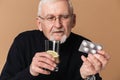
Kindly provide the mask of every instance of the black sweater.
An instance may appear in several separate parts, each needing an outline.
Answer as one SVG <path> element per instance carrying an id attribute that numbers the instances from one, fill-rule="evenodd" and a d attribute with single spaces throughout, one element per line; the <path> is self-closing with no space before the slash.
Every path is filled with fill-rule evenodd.
<path id="1" fill-rule="evenodd" d="M 45 51 L 45 42 L 43 42 L 47 39 L 43 34 L 43 33 L 38 30 L 34 30 L 32 31 L 27 31 L 20 34 L 16 37 L 9 51 L 7 59 L 4 67 L 0 77 L 0 80 L 82 80 L 79 70 L 82 64 L 81 55 L 83 55 L 87 56 L 87 54 L 83 53 L 78 51 L 78 49 L 81 43 L 85 38 L 79 35 L 72 33 L 71 33 L 69 37 L 66 41 L 66 42 L 60 45 L 60 53 L 59 51 L 60 58 L 60 62 L 58 66 L 59 67 L 59 71 L 57 72 L 53 72 L 49 75 L 45 75 L 41 74 L 38 76 L 32 76 L 29 71 L 29 67 L 31 63 L 32 59 L 36 52 L 41 52 Z M 100 78 L 99 74 L 96 74 L 96 76 L 97 80 L 101 80 L 101 76 Z"/>

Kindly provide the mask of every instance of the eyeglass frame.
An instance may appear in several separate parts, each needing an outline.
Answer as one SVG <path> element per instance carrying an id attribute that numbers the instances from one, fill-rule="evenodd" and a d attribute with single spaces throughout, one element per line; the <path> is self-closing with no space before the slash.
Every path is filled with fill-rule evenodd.
<path id="1" fill-rule="evenodd" d="M 54 22 L 58 19 L 61 21 L 63 21 L 71 18 L 74 14 L 70 14 L 66 15 L 60 15 L 57 17 L 56 17 L 52 15 L 51 19 L 49 16 L 43 17 L 39 15 L 38 17 L 42 19 L 43 20 L 49 21 L 50 22 Z"/>

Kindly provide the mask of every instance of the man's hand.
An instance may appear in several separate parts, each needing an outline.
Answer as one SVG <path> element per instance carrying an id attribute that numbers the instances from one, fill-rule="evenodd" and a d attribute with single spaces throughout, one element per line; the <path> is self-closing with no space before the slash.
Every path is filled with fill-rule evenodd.
<path id="1" fill-rule="evenodd" d="M 53 57 L 49 54 L 45 52 L 39 52 L 37 53 L 36 53 L 32 60 L 32 62 L 30 66 L 30 71 L 31 75 L 36 76 L 38 76 L 40 74 L 44 74 L 49 75 L 51 70 L 52 71 L 55 69 L 56 65 L 54 57 Z M 50 71 L 49 72 L 49 70 L 50 70 Z"/>
<path id="2" fill-rule="evenodd" d="M 98 73 L 103 69 L 104 69 L 107 64 L 109 59 L 110 59 L 110 55 L 109 55 L 103 51 L 98 51 L 97 54 L 88 54 L 88 57 L 87 58 L 83 56 L 81 56 L 81 58 L 83 61 L 83 63 L 80 69 L 80 73 L 82 77 L 82 78 L 86 78 L 90 76 L 91 75 L 96 75 L 94 74 Z"/>

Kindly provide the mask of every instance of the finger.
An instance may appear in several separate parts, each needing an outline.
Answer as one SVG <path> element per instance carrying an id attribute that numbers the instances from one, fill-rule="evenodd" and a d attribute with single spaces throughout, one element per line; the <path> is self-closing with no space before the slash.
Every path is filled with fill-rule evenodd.
<path id="1" fill-rule="evenodd" d="M 83 65 L 84 65 L 86 69 L 91 70 L 87 68 L 92 68 L 90 69 L 94 71 L 94 67 L 88 59 L 89 58 L 84 57 L 86 56 L 81 56 L 81 58 L 83 61 Z"/>
<path id="2" fill-rule="evenodd" d="M 102 63 L 98 60 L 100 59 L 97 59 L 94 55 L 90 54 L 89 53 L 88 57 L 91 63 L 94 67 L 97 72 L 99 72 L 101 70 L 102 66 Z"/>
<path id="3" fill-rule="evenodd" d="M 50 74 L 50 72 L 46 71 L 48 72 L 41 70 L 43 69 L 39 67 L 38 62 L 34 59 L 33 59 L 31 64 L 30 67 L 30 73 L 34 76 L 38 76 L 40 74 L 38 73 L 45 74 Z"/>
<path id="4" fill-rule="evenodd" d="M 88 74 L 89 72 L 89 76 L 90 75 L 96 74 L 96 71 L 94 67 L 88 59 L 89 58 L 84 57 L 86 56 L 81 56 L 81 58 L 83 61 L 83 63 L 81 67 L 81 70 L 85 72 L 84 73 Z"/>
<path id="5" fill-rule="evenodd" d="M 39 52 L 35 54 L 35 57 L 45 57 L 53 61 L 55 61 L 54 57 L 51 55 L 45 52 Z"/>
<path id="6" fill-rule="evenodd" d="M 47 64 L 53 67 L 56 67 L 56 65 L 55 61 L 52 61 L 52 60 L 45 57 L 41 57 L 37 58 L 38 62 L 42 62 Z"/>
<path id="7" fill-rule="evenodd" d="M 37 66 L 44 69 L 48 69 L 48 70 L 52 71 L 56 68 L 48 64 L 41 62 L 40 61 L 38 65 L 37 63 Z"/>
<path id="8" fill-rule="evenodd" d="M 33 57 L 33 63 L 35 66 L 43 68 L 48 69 L 52 71 L 53 71 L 56 66 L 56 63 L 44 57 Z"/>
<path id="9" fill-rule="evenodd" d="M 44 74 L 49 75 L 50 73 L 50 71 L 44 69 L 39 67 L 36 67 L 35 70 L 37 72 L 40 74 Z"/>
<path id="10" fill-rule="evenodd" d="M 102 55 L 108 60 L 110 59 L 110 55 L 104 51 L 102 50 L 97 52 Z"/>
<path id="11" fill-rule="evenodd" d="M 104 69 L 104 68 L 107 64 L 108 63 L 108 59 L 103 56 L 103 55 L 96 54 L 94 55 L 102 64 L 102 69 Z"/>
<path id="12" fill-rule="evenodd" d="M 83 62 L 87 61 L 87 58 L 86 57 L 82 55 L 81 58 Z"/>

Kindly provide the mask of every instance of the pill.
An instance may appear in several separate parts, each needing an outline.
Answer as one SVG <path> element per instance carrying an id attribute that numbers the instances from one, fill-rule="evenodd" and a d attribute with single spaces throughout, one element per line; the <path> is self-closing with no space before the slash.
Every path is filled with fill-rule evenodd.
<path id="1" fill-rule="evenodd" d="M 92 43 L 89 44 L 90 48 L 94 48 L 96 46 Z"/>
<path id="2" fill-rule="evenodd" d="M 90 51 L 90 53 L 95 54 L 97 51 L 93 49 Z"/>
<path id="3" fill-rule="evenodd" d="M 87 53 L 89 50 L 89 48 L 85 47 L 82 49 Z"/>
<path id="4" fill-rule="evenodd" d="M 82 44 L 83 46 L 87 46 L 87 42 L 85 41 L 83 41 Z"/>

